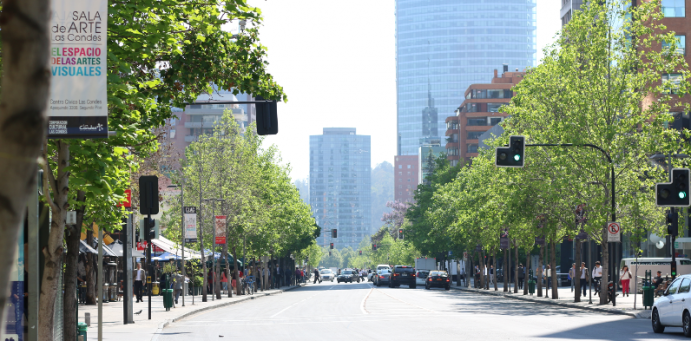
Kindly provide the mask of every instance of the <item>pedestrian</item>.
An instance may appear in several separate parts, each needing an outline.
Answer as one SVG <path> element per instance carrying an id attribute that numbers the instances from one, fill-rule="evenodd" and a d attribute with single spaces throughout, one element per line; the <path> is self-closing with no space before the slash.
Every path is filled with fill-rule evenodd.
<path id="1" fill-rule="evenodd" d="M 628 298 L 630 290 L 629 286 L 632 276 L 629 271 L 628 266 L 624 265 L 620 273 L 620 280 L 622 288 L 622 294 L 623 296 L 625 294 Z"/>
<path id="2" fill-rule="evenodd" d="M 480 270 L 478 265 L 475 265 L 474 271 L 475 269 L 474 276 L 474 286 L 475 288 L 479 288 L 480 278 Z"/>
<path id="3" fill-rule="evenodd" d="M 546 281 L 546 290 L 548 291 L 550 286 L 551 280 L 551 268 L 549 264 L 547 264 L 545 269 L 543 275 Z"/>
<path id="4" fill-rule="evenodd" d="M 221 282 L 222 288 L 227 294 L 228 286 L 228 279 L 227 279 L 225 271 L 222 271 L 221 274 Z"/>
<path id="5" fill-rule="evenodd" d="M 178 304 L 178 300 L 181 293 L 183 289 L 184 277 L 179 271 L 176 271 L 176 272 L 173 277 L 173 286 L 174 292 L 175 304 Z"/>
<path id="6" fill-rule="evenodd" d="M 521 290 L 523 289 L 524 282 L 525 276 L 525 269 L 522 263 L 520 265 L 519 263 L 518 274 L 518 289 Z"/>
<path id="7" fill-rule="evenodd" d="M 584 297 L 586 297 L 588 277 L 588 270 L 585 266 L 585 262 L 581 262 L 580 273 L 580 285 L 583 296 Z"/>
<path id="8" fill-rule="evenodd" d="M 494 269 L 493 265 L 490 265 L 489 275 L 490 277 L 489 285 L 491 286 L 494 285 Z"/>
<path id="9" fill-rule="evenodd" d="M 301 273 L 299 267 L 296 266 L 295 269 L 295 273 L 296 279 L 299 283 L 301 280 Z"/>
<path id="10" fill-rule="evenodd" d="M 143 284 L 144 281 L 146 277 L 146 272 L 141 267 L 141 263 L 137 263 L 137 269 L 135 270 L 135 274 L 134 289 L 137 300 L 136 303 L 143 302 L 142 294 Z"/>
<path id="11" fill-rule="evenodd" d="M 568 278 L 568 279 L 570 282 L 571 288 L 571 292 L 575 291 L 574 290 L 575 282 L 574 278 L 575 278 L 576 269 L 575 267 L 575 263 L 573 263 L 571 269 L 569 269 Z"/>
<path id="12" fill-rule="evenodd" d="M 595 283 L 595 290 L 597 295 L 599 296 L 600 294 L 600 290 L 602 274 L 602 269 L 600 261 L 596 261 L 595 266 L 595 267 L 592 272 L 592 278 Z"/>

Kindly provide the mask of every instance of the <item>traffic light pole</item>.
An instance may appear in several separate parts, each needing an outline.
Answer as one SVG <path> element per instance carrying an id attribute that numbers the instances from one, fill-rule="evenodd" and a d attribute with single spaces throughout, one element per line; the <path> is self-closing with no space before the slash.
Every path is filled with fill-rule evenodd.
<path id="1" fill-rule="evenodd" d="M 151 235 L 150 237 L 151 214 L 147 214 L 146 228 L 145 228 L 147 244 L 146 254 L 149 271 L 149 277 L 151 278 L 148 282 L 148 319 L 151 320 L 151 311 L 152 289 L 152 284 L 155 279 L 150 277 L 153 272 L 153 268 L 151 260 Z"/>
<path id="2" fill-rule="evenodd" d="M 591 144 L 577 144 L 567 143 L 565 144 L 525 144 L 526 147 L 589 147 L 600 151 L 607 159 L 610 164 L 611 170 L 611 212 L 611 221 L 616 222 L 615 189 L 615 175 L 614 166 L 611 158 L 607 152 L 598 146 Z M 618 281 L 618 270 L 616 266 L 611 266 L 611 277 L 615 287 L 615 291 L 612 296 L 612 302 L 613 306 L 616 306 L 616 288 Z M 614 257 L 612 264 L 619 264 L 620 255 L 615 252 L 612 252 L 610 257 Z M 609 250 L 616 250 L 616 247 L 610 247 Z"/>

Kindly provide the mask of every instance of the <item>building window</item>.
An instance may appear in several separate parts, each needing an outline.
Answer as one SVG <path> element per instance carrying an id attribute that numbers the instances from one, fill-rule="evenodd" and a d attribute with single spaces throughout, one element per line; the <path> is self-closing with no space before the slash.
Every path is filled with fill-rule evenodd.
<path id="1" fill-rule="evenodd" d="M 478 145 L 476 144 L 468 144 L 467 147 L 467 153 L 477 153 L 478 151 Z"/>
<path id="2" fill-rule="evenodd" d="M 676 45 L 676 52 L 682 55 L 685 55 L 685 35 L 675 35 Z M 670 44 L 663 42 L 662 45 L 664 51 L 664 49 L 668 49 L 670 48 Z"/>
<path id="3" fill-rule="evenodd" d="M 665 17 L 685 17 L 685 0 L 662 0 L 662 12 Z"/>
<path id="4" fill-rule="evenodd" d="M 410 169 L 411 167 L 411 165 L 407 165 L 407 168 Z"/>
<path id="5" fill-rule="evenodd" d="M 483 90 L 475 89 L 476 90 L 471 90 L 471 97 L 474 99 L 482 99 L 487 98 L 487 90 Z"/>
<path id="6" fill-rule="evenodd" d="M 467 133 L 467 139 L 479 139 L 479 138 L 484 132 L 475 131 L 471 131 Z"/>
<path id="7" fill-rule="evenodd" d="M 467 121 L 467 125 L 470 126 L 486 126 L 487 124 L 487 118 L 483 117 L 484 118 L 468 118 Z"/>
<path id="8" fill-rule="evenodd" d="M 480 111 L 480 103 L 468 103 L 467 105 L 466 103 L 466 108 L 467 112 L 476 112 Z"/>
<path id="9" fill-rule="evenodd" d="M 666 74 L 662 75 L 662 79 L 663 83 L 670 94 L 676 94 L 678 91 L 679 86 L 681 81 L 682 81 L 682 74 L 678 74 L 674 73 L 676 74 Z"/>
<path id="10" fill-rule="evenodd" d="M 498 124 L 502 121 L 502 118 L 500 117 L 493 117 L 489 119 L 490 121 L 490 125 L 493 126 L 497 125 Z"/>
<path id="11" fill-rule="evenodd" d="M 499 108 L 505 103 L 488 103 L 487 106 L 487 111 L 490 112 L 499 112 Z"/>
<path id="12" fill-rule="evenodd" d="M 170 137 L 171 139 L 175 139 L 176 134 L 176 130 L 170 130 Z"/>
<path id="13" fill-rule="evenodd" d="M 399 165 L 398 168 L 401 169 L 402 169 L 402 165 Z"/>

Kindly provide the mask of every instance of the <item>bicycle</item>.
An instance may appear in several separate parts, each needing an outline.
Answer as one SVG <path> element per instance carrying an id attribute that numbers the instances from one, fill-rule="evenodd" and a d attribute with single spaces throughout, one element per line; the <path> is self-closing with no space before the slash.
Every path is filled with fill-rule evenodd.
<path id="1" fill-rule="evenodd" d="M 243 291 L 246 295 L 248 290 L 249 292 L 250 293 L 248 294 L 253 295 L 254 291 L 254 276 L 246 276 L 244 280 L 244 289 Z"/>

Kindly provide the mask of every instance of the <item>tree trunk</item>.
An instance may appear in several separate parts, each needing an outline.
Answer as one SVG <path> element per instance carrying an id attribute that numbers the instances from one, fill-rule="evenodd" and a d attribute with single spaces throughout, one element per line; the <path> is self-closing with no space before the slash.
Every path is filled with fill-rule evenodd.
<path id="1" fill-rule="evenodd" d="M 503 280 L 503 292 L 508 292 L 508 284 L 511 276 L 510 275 L 511 273 L 509 267 L 508 254 L 509 256 L 510 252 L 506 250 L 504 250 L 503 269 L 502 268 Z"/>
<path id="2" fill-rule="evenodd" d="M 519 259 L 518 254 L 519 254 L 517 245 L 514 245 L 515 258 L 513 271 L 514 269 L 514 293 L 518 293 L 518 280 L 519 282 L 518 269 Z"/>
<path id="3" fill-rule="evenodd" d="M 492 263 L 494 270 L 492 276 L 494 288 L 495 291 L 498 291 L 497 277 L 498 279 L 497 272 L 498 272 L 496 256 L 496 252 L 494 252 L 492 256 Z"/>
<path id="4" fill-rule="evenodd" d="M 528 295 L 528 286 L 530 270 L 531 260 L 531 255 L 530 250 L 526 250 L 526 264 L 524 268 L 525 273 L 524 280 L 524 295 Z"/>
<path id="5" fill-rule="evenodd" d="M 558 275 L 556 269 L 556 242 L 553 241 L 551 244 L 551 263 L 550 268 L 551 266 L 552 295 L 552 299 L 558 299 L 558 289 L 557 285 L 558 281 Z"/>
<path id="6" fill-rule="evenodd" d="M 50 85 L 50 72 L 49 68 L 50 48 L 49 34 L 50 2 L 46 0 L 33 0 L 11 1 L 5 0 L 0 18 L 0 29 L 2 33 L 3 71 L 0 102 L 0 163 L 0 233 L 0 294 L 0 321 L 5 321 L 5 314 L 10 282 L 10 272 L 16 262 L 14 257 L 17 250 L 17 239 L 22 227 L 28 200 L 35 189 L 38 166 L 36 160 L 40 156 L 46 133 L 46 108 L 48 101 Z"/>
<path id="7" fill-rule="evenodd" d="M 581 251 L 581 243 L 582 243 L 580 239 L 576 239 L 575 248 L 576 246 L 575 259 L 575 269 L 574 273 L 576 277 L 571 279 L 574 281 L 575 288 L 574 292 L 575 292 L 574 302 L 581 302 L 581 294 L 582 296 L 580 281 L 581 274 L 580 268 L 582 260 Z"/>
<path id="8" fill-rule="evenodd" d="M 68 233 L 65 237 L 67 252 L 65 259 L 64 294 L 63 318 L 63 331 L 65 340 L 73 340 L 77 338 L 77 331 L 74 327 L 78 323 L 76 314 L 78 302 L 77 293 L 78 260 L 81 228 L 84 214 L 84 209 L 85 193 L 79 190 L 77 196 L 77 202 L 83 203 L 76 207 L 77 211 L 76 224 L 72 226 L 67 226 Z"/>
<path id="9" fill-rule="evenodd" d="M 53 189 L 53 199 L 51 205 L 52 216 L 51 227 L 47 245 L 42 250 L 45 257 L 44 262 L 44 267 L 39 304 L 39 326 L 38 335 L 40 340 L 53 340 L 53 321 L 55 302 L 58 293 L 59 279 L 64 251 L 63 246 L 66 213 L 69 208 L 68 203 L 68 186 L 69 174 L 66 170 L 69 165 L 69 144 L 64 140 L 56 141 L 58 148 L 58 163 L 57 177 L 53 177 L 52 173 L 44 171 L 44 181 L 49 183 Z M 44 196 L 49 197 L 50 193 L 44 191 Z"/>
<path id="10" fill-rule="evenodd" d="M 485 288 L 486 280 L 485 275 L 484 277 L 485 270 L 484 253 L 482 250 L 479 254 L 480 272 L 480 284 L 479 288 L 483 289 Z"/>
<path id="11" fill-rule="evenodd" d="M 543 273 L 542 269 L 544 249 L 544 245 L 542 245 L 541 247 L 540 245 L 538 264 L 536 271 L 537 279 L 537 295 L 538 297 L 542 297 L 542 281 Z"/>
<path id="12" fill-rule="evenodd" d="M 601 264 L 602 268 L 602 276 L 600 286 L 600 304 L 607 304 L 607 296 L 608 298 L 607 292 L 609 268 L 609 258 L 608 243 L 606 242 L 607 238 L 607 233 L 606 229 L 603 229 L 603 241 L 601 245 L 602 249 L 602 260 Z"/>
<path id="13" fill-rule="evenodd" d="M 89 253 L 84 256 L 86 262 L 85 267 L 86 276 L 85 280 L 87 284 L 86 295 L 86 305 L 96 305 L 96 282 L 94 274 L 95 274 L 95 265 L 94 254 Z M 93 246 L 93 233 L 90 224 L 86 231 L 86 242 L 89 246 Z"/>

